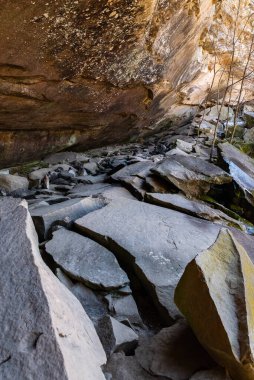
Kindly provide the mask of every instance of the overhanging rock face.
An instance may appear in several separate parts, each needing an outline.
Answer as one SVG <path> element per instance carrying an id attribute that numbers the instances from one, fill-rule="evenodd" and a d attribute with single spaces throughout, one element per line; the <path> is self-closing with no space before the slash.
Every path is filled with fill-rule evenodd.
<path id="1" fill-rule="evenodd" d="M 0 241 L 0 287 L 1 291 L 0 322 L 1 326 L 0 337 L 0 379 L 9 379 L 74 380 L 84 380 L 105 379 L 100 367 L 106 360 L 105 354 L 93 325 L 79 302 L 57 279 L 43 262 L 38 249 L 38 243 L 34 227 L 26 206 L 26 202 L 11 198 L 0 199 L 0 228 L 1 232 Z"/>
<path id="2" fill-rule="evenodd" d="M 0 54 L 0 166 L 6 166 L 42 156 L 50 152 L 72 147 L 83 149 L 126 140 L 143 134 L 158 126 L 166 125 L 172 122 L 180 124 L 189 119 L 209 88 L 213 73 L 213 50 L 222 55 L 221 64 L 227 64 L 231 50 L 228 44 L 227 28 L 231 31 L 235 13 L 235 4 L 230 0 L 217 1 L 207 0 L 184 0 L 180 2 L 175 0 L 120 0 L 106 1 L 80 0 L 76 1 L 68 0 L 31 2 L 28 6 L 27 0 L 7 0 L 2 2 L 0 13 L 0 35 L 1 39 Z M 244 64 L 251 35 L 248 24 L 238 41 L 240 60 Z M 241 15 L 246 21 L 247 0 L 243 2 Z M 219 41 L 218 47 L 210 44 L 214 40 Z M 239 20 L 238 26 L 247 24 Z M 219 84 L 226 86 L 222 78 Z M 216 92 L 217 97 L 217 84 L 215 80 Z"/>

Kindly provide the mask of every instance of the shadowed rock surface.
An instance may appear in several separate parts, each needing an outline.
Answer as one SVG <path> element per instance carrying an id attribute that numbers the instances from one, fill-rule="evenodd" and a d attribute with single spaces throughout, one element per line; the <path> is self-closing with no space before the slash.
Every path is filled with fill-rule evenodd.
<path id="1" fill-rule="evenodd" d="M 200 369 L 206 368 L 210 368 L 212 364 L 212 360 L 202 347 L 185 321 L 179 321 L 179 322 L 170 327 L 163 329 L 156 335 L 143 341 L 135 352 L 135 356 L 142 367 L 148 372 L 156 376 L 163 376 L 171 380 L 182 380 L 189 379 L 193 373 Z"/>
<path id="2" fill-rule="evenodd" d="M 48 153 L 72 147 L 79 148 L 89 148 L 134 138 L 171 123 L 180 125 L 190 119 L 209 90 L 213 76 L 214 51 L 218 56 L 218 68 L 225 74 L 215 81 L 212 96 L 217 100 L 218 88 L 224 90 L 231 52 L 232 26 L 236 17 L 235 1 L 229 0 L 184 0 L 180 2 L 175 0 L 150 0 L 84 1 L 60 0 L 56 2 L 43 0 L 28 4 L 26 0 L 6 0 L 1 3 L 0 18 L 0 34 L 1 38 L 0 57 L 0 97 L 1 103 L 0 126 L 0 166 L 6 166 L 43 156 Z M 238 67 L 233 73 L 235 81 L 239 80 L 247 57 L 252 32 L 251 21 L 247 19 L 246 8 L 247 1 L 243 1 L 236 33 L 238 38 L 235 56 Z M 244 81 L 245 98 L 253 97 L 250 77 Z M 239 86 L 239 81 L 231 92 L 234 96 Z M 250 70 L 254 67 L 251 59 Z M 248 3 L 251 12 L 253 5 Z M 223 96 L 223 91 L 218 95 Z"/>

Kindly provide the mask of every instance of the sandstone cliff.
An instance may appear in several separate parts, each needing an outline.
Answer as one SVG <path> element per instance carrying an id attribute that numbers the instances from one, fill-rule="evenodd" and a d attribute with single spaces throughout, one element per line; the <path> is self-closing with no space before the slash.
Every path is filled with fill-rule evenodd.
<path id="1" fill-rule="evenodd" d="M 86 149 L 100 145 L 132 139 L 172 123 L 180 125 L 188 121 L 205 97 L 212 83 L 215 60 L 217 73 L 212 94 L 217 99 L 218 89 L 223 90 L 227 83 L 227 75 L 232 57 L 233 29 L 236 24 L 235 46 L 232 84 L 241 78 L 250 48 L 252 35 L 252 1 L 241 0 L 241 10 L 237 11 L 237 0 L 126 0 L 57 0 L 52 2 L 33 0 L 1 0 L 0 21 L 0 166 L 5 166 L 42 156 L 47 153 L 71 147 Z M 252 98 L 251 72 L 254 61 L 249 66 L 243 94 L 246 100 Z M 241 81 L 232 88 L 231 100 L 235 101 Z M 223 92 L 219 90 L 219 97 L 223 97 Z"/>

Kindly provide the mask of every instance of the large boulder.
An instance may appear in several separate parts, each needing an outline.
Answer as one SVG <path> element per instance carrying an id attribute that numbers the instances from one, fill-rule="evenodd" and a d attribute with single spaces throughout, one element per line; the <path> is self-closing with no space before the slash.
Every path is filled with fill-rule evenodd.
<path id="1" fill-rule="evenodd" d="M 0 174 L 0 190 L 4 190 L 9 193 L 18 190 L 27 190 L 29 185 L 29 180 L 28 182 L 27 178 L 16 175 L 6 174 Z"/>
<path id="2" fill-rule="evenodd" d="M 212 95 L 216 101 L 218 94 L 223 97 L 223 91 L 218 91 L 218 86 L 225 89 L 227 80 L 228 66 L 231 61 L 233 29 L 236 13 L 235 1 L 229 0 L 211 0 L 155 1 L 150 0 L 84 1 L 60 0 L 56 2 L 45 0 L 28 4 L 26 0 L 7 0 L 1 3 L 0 24 L 1 45 L 0 50 L 0 95 L 1 103 L 0 126 L 0 166 L 6 166 L 67 148 L 87 148 L 129 139 L 170 123 L 181 124 L 192 117 L 197 107 L 207 94 L 213 79 L 214 65 L 214 51 L 217 55 L 217 74 Z M 251 13 L 251 3 L 246 0 L 241 2 L 240 16 L 236 25 L 237 48 L 234 52 L 238 70 L 233 71 L 236 84 L 233 88 L 232 99 L 236 100 L 251 40 L 251 18 L 246 17 Z M 244 99 L 252 97 L 251 77 L 244 80 Z M 251 59 L 249 73 L 254 64 Z"/>
<path id="3" fill-rule="evenodd" d="M 254 379 L 253 338 L 254 318 L 253 320 L 254 268 L 253 262 L 254 258 L 253 244 L 247 251 L 233 234 L 224 228 L 215 243 L 207 250 L 198 255 L 187 267 L 176 289 L 175 302 L 186 317 L 197 337 L 204 347 L 219 364 L 227 369 L 233 380 L 250 380 Z"/>
<path id="4" fill-rule="evenodd" d="M 171 317 L 175 318 L 180 314 L 173 301 L 175 288 L 187 264 L 199 253 L 213 244 L 216 239 L 220 229 L 218 225 L 171 210 L 145 203 L 122 198 L 111 202 L 106 206 L 79 219 L 75 223 L 75 227 L 81 232 L 110 249 L 117 257 L 120 264 L 127 268 L 130 272 L 138 277 L 154 301 L 162 317 L 169 321 Z"/>
<path id="5" fill-rule="evenodd" d="M 0 281 L 1 295 L 0 318 L 1 329 L 0 334 L 1 357 L 0 378 L 8 380 L 15 379 L 24 380 L 28 379 L 55 380 L 85 380 L 104 379 L 100 366 L 104 364 L 106 357 L 92 323 L 77 299 L 58 280 L 44 263 L 40 255 L 36 233 L 30 216 L 28 212 L 26 202 L 11 198 L 0 199 L 0 233 Z"/>
<path id="6" fill-rule="evenodd" d="M 150 170 L 155 173 L 181 190 L 188 196 L 198 197 L 207 193 L 210 189 L 212 185 L 221 185 L 229 183 L 233 180 L 232 179 L 229 174 L 224 171 L 220 168 L 199 158 L 191 156 L 186 156 L 175 154 L 159 163 L 155 168 Z"/>

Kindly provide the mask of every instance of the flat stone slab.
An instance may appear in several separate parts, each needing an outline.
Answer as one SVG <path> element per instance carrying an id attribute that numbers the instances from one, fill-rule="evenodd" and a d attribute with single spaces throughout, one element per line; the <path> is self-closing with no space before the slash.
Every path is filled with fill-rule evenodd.
<path id="1" fill-rule="evenodd" d="M 138 176 L 141 178 L 145 178 L 149 173 L 151 168 L 155 166 L 154 162 L 150 161 L 142 161 L 124 167 L 112 175 L 111 178 L 117 181 L 121 181 L 128 177 L 133 176 Z"/>
<path id="2" fill-rule="evenodd" d="M 206 203 L 202 201 L 198 200 L 191 200 L 180 194 L 170 194 L 150 193 L 146 193 L 146 200 L 151 203 L 161 206 L 169 208 L 194 216 L 220 224 L 226 226 L 238 228 L 245 232 L 249 231 L 247 225 L 236 220 L 219 210 L 213 208 Z"/>
<path id="3" fill-rule="evenodd" d="M 0 333 L 0 378 L 8 380 L 14 379 L 23 380 L 32 379 L 49 380 L 85 380 L 103 380 L 104 376 L 100 367 L 106 362 L 106 357 L 93 325 L 77 299 L 59 281 L 45 264 L 40 256 L 37 237 L 32 220 L 28 211 L 26 202 L 8 197 L 0 200 L 0 287 L 1 291 L 0 322 L 1 326 Z"/>
<path id="4" fill-rule="evenodd" d="M 69 222 L 79 218 L 84 215 L 97 209 L 101 207 L 104 207 L 106 203 L 105 200 L 98 198 L 86 198 L 84 199 L 73 199 L 63 202 L 46 207 L 38 208 L 31 210 L 31 215 L 33 219 L 40 240 L 42 241 L 46 239 L 50 228 L 52 224 L 58 221 L 61 221 L 67 218 Z"/>
<path id="5" fill-rule="evenodd" d="M 208 162 L 196 157 L 176 154 L 164 160 L 151 170 L 153 172 L 175 185 L 178 189 L 182 190 L 187 195 L 197 197 L 207 193 L 210 189 L 211 185 L 220 185 L 229 183 L 233 180 L 230 175 L 218 167 Z"/>
<path id="6" fill-rule="evenodd" d="M 110 188 L 111 188 L 112 185 L 107 183 L 98 183 L 96 184 L 79 184 L 72 189 L 68 194 L 71 198 L 86 197 L 87 197 L 100 194 L 104 191 Z"/>
<path id="7" fill-rule="evenodd" d="M 187 264 L 199 253 L 211 246 L 216 239 L 219 232 L 220 226 L 207 221 L 192 217 L 175 211 L 141 202 L 124 199 L 111 201 L 107 206 L 91 213 L 76 221 L 75 225 L 78 229 L 110 249 L 118 256 L 118 260 L 127 263 L 132 267 L 132 271 L 138 276 L 157 306 L 163 317 L 169 320 L 169 316 L 175 318 L 181 314 L 175 305 L 173 300 L 175 288 Z"/>
<path id="8" fill-rule="evenodd" d="M 246 200 L 254 207 L 254 159 L 251 158 L 232 145 L 228 143 L 218 145 L 220 153 L 224 160 L 228 166 L 230 174 L 238 185 L 243 191 L 245 195 Z"/>
<path id="9" fill-rule="evenodd" d="M 61 228 L 61 229 L 53 233 L 53 239 L 47 243 L 45 247 L 47 252 L 51 255 L 56 263 L 72 278 L 79 281 L 92 288 L 104 290 L 112 290 L 126 286 L 129 282 L 127 275 L 120 267 L 113 253 L 94 241 L 77 233 Z"/>

